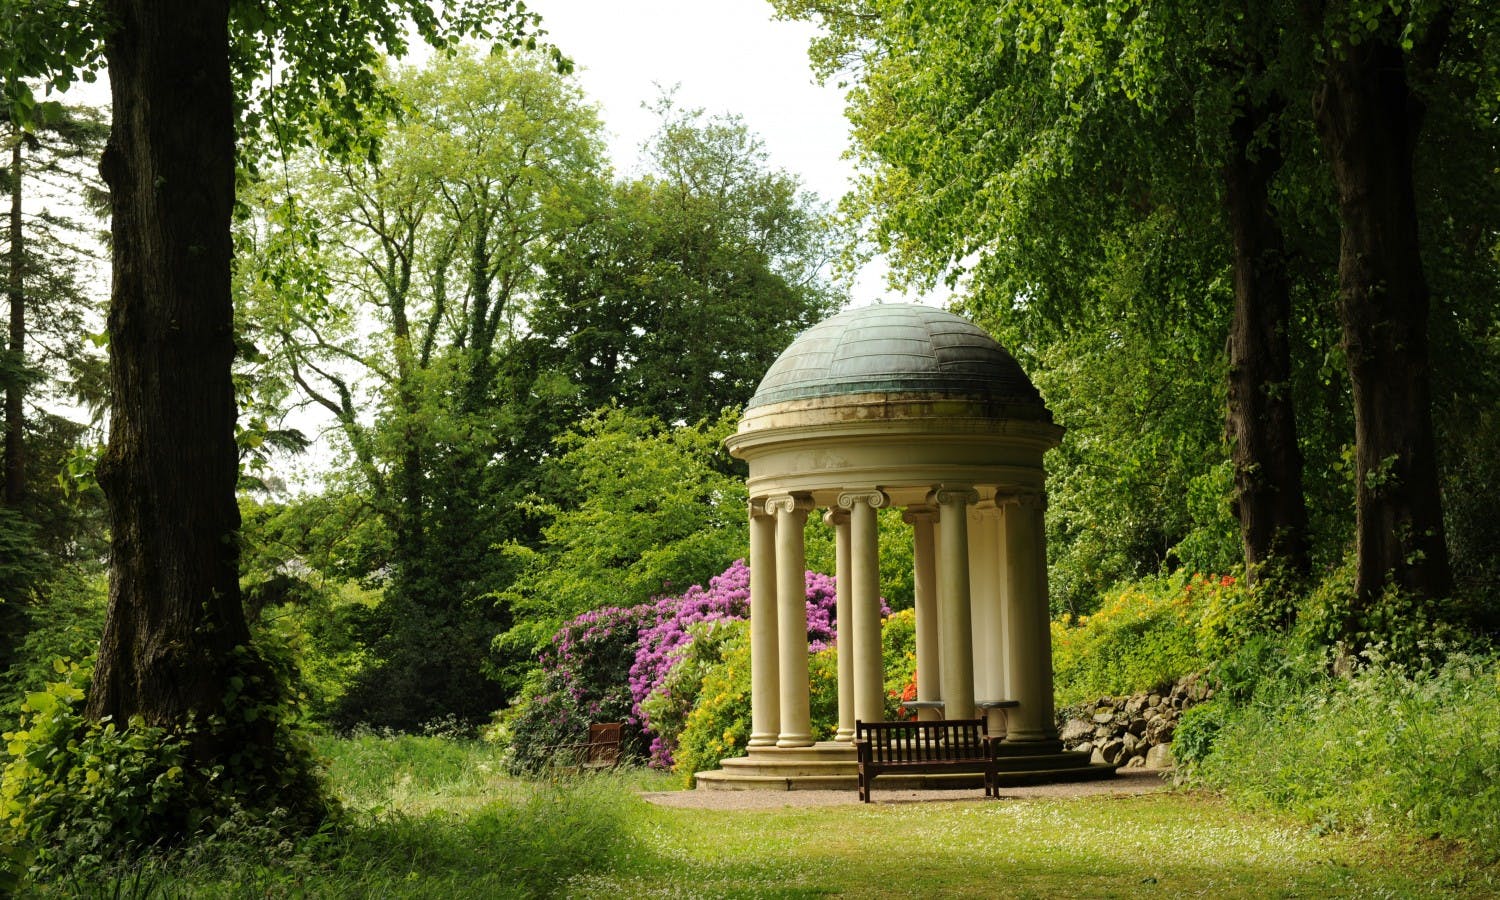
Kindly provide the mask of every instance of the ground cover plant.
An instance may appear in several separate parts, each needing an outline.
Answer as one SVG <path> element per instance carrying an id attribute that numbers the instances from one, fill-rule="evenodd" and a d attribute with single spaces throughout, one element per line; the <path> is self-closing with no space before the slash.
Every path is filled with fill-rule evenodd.
<path id="1" fill-rule="evenodd" d="M 181 853 L 153 855 L 127 868 L 100 870 L 35 887 L 40 897 L 429 897 L 715 896 L 728 897 L 869 896 L 1385 896 L 1418 897 L 1481 896 L 1500 889 L 1500 871 L 1452 847 L 1391 832 L 1325 833 L 1276 816 L 1237 811 L 1209 795 L 1194 793 L 987 801 L 973 797 L 929 802 L 754 810 L 677 809 L 648 804 L 635 791 L 669 789 L 668 776 L 641 769 L 596 776 L 533 780 L 508 777 L 499 748 L 481 741 L 366 733 L 320 740 L 332 785 L 347 811 L 344 827 L 294 841 L 251 823 Z"/>
<path id="2" fill-rule="evenodd" d="M 1500 859 L 1500 657 L 1460 652 L 1410 668 L 1384 659 L 1377 648 L 1368 649 L 1349 675 L 1332 674 L 1327 654 L 1273 641 L 1246 648 L 1252 662 L 1224 666 L 1254 680 L 1232 682 L 1230 696 L 1193 711 L 1178 729 L 1178 743 L 1191 763 L 1189 781 L 1218 788 L 1248 809 L 1287 811 L 1320 829 L 1383 827 L 1401 829 L 1411 834 L 1462 840 L 1491 860 Z"/>

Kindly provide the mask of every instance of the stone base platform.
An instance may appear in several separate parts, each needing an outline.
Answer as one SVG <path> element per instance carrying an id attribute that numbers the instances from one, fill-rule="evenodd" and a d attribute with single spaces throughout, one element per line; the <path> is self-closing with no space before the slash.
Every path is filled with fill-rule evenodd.
<path id="1" fill-rule="evenodd" d="M 721 760 L 721 769 L 696 774 L 695 779 L 698 790 L 854 790 L 857 786 L 857 758 L 851 743 L 826 741 L 806 748 L 787 749 L 770 747 L 750 748 L 746 756 Z M 1049 741 L 1032 744 L 1002 745 L 999 767 L 1000 786 L 1009 786 L 1090 780 L 1113 777 L 1116 766 L 1091 764 L 1088 753 L 1062 751 L 1060 741 Z M 983 788 L 983 777 L 978 775 L 893 775 L 877 776 L 876 788 L 905 789 Z"/>

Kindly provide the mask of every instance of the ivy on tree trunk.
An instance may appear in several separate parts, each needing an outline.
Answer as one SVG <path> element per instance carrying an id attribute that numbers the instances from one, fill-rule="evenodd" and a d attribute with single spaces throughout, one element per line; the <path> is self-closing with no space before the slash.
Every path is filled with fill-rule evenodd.
<path id="1" fill-rule="evenodd" d="M 1281 165 L 1278 119 L 1283 103 L 1256 104 L 1247 99 L 1241 103 L 1230 129 L 1230 158 L 1223 169 L 1233 250 L 1234 302 L 1227 345 L 1229 372 L 1226 430 L 1230 442 L 1235 478 L 1235 511 L 1240 525 L 1247 575 L 1254 581 L 1265 563 L 1274 559 L 1293 577 L 1306 577 L 1311 569 L 1307 511 L 1303 487 L 1303 459 L 1298 443 L 1295 407 L 1292 395 L 1291 304 L 1283 234 L 1269 200 L 1270 184 Z"/>
<path id="2" fill-rule="evenodd" d="M 1345 638 L 1358 640 L 1360 610 L 1368 608 L 1389 586 L 1434 600 L 1450 593 L 1452 582 L 1445 537 L 1431 410 L 1428 346 L 1429 291 L 1419 250 L 1413 171 L 1414 148 L 1421 126 L 1422 108 L 1408 81 L 1409 55 L 1389 36 L 1377 35 L 1330 56 L 1314 99 L 1314 117 L 1334 175 L 1341 225 L 1338 310 L 1353 395 L 1356 436 L 1357 609 L 1345 628 Z M 1428 40 L 1440 42 L 1442 29 L 1435 27 Z"/>

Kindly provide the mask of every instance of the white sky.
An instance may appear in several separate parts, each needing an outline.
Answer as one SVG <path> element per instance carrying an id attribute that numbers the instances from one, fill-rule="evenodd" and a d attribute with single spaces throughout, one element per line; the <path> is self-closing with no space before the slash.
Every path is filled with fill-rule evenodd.
<path id="1" fill-rule="evenodd" d="M 680 106 L 741 115 L 748 127 L 764 141 L 773 165 L 799 175 L 805 186 L 833 205 L 850 186 L 854 167 L 842 157 L 849 141 L 841 90 L 816 84 L 805 51 L 816 29 L 808 23 L 772 21 L 773 8 L 764 0 L 532 0 L 530 8 L 541 14 L 549 39 L 578 64 L 577 78 L 587 94 L 601 105 L 617 171 L 627 173 L 635 166 L 639 147 L 654 131 L 656 118 L 641 105 L 656 98 L 661 88 L 676 87 Z M 878 259 L 860 272 L 853 289 L 852 305 L 865 305 L 882 299 L 920 301 L 924 298 L 903 296 L 885 287 L 885 265 Z M 929 297 L 924 302 L 943 303 L 945 295 Z"/>
<path id="2" fill-rule="evenodd" d="M 624 3 L 607 0 L 534 0 L 530 7 L 542 14 L 548 38 L 579 64 L 578 78 L 587 93 L 603 106 L 613 154 L 623 171 L 655 126 L 654 117 L 640 106 L 657 95 L 657 86 L 679 85 L 680 105 L 740 114 L 765 141 L 775 164 L 801 175 L 808 186 L 829 200 L 839 197 L 853 170 L 840 158 L 848 140 L 840 91 L 816 86 L 804 52 L 814 29 L 805 23 L 771 21 L 772 7 L 764 0 L 652 0 Z"/>
<path id="3" fill-rule="evenodd" d="M 841 90 L 816 84 L 805 53 L 815 29 L 809 23 L 772 21 L 773 9 L 766 0 L 529 0 L 529 8 L 539 13 L 548 39 L 577 63 L 576 77 L 590 99 L 599 103 L 609 137 L 610 156 L 619 175 L 629 174 L 638 164 L 639 148 L 655 129 L 656 119 L 642 104 L 656 100 L 662 88 L 676 87 L 679 106 L 740 115 L 750 130 L 763 140 L 773 166 L 798 175 L 805 186 L 833 206 L 851 185 L 854 167 L 842 157 L 849 143 Z M 902 294 L 886 286 L 886 265 L 878 258 L 858 273 L 852 292 L 853 306 L 886 300 L 942 304 L 949 298 L 943 289 L 925 297 Z M 99 83 L 70 91 L 69 100 L 103 105 L 109 96 L 102 77 Z M 412 48 L 420 58 L 420 40 Z"/>

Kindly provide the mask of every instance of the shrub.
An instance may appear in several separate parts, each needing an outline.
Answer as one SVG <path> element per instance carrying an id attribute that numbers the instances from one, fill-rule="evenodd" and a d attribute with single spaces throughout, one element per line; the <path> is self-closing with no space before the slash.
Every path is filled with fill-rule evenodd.
<path id="1" fill-rule="evenodd" d="M 579 615 L 558 631 L 541 655 L 539 669 L 524 690 L 506 724 L 513 768 L 519 772 L 533 772 L 547 765 L 558 751 L 586 743 L 589 723 L 617 721 L 628 724 L 622 735 L 622 751 L 628 756 L 639 755 L 642 748 L 640 729 L 630 725 L 633 704 L 628 675 L 634 662 L 641 629 L 649 619 L 650 605 L 628 608 L 608 607 Z"/>
<path id="2" fill-rule="evenodd" d="M 1172 742 L 1174 756 L 1181 763 L 1192 765 L 1205 759 L 1213 749 L 1214 742 L 1224 723 L 1225 713 L 1221 702 L 1211 700 L 1196 705 L 1183 711 L 1175 729 Z"/>
<path id="3" fill-rule="evenodd" d="M 886 716 L 888 720 L 915 718 L 914 713 L 909 713 L 900 705 L 904 701 L 916 699 L 916 669 L 915 610 L 908 609 L 891 614 L 886 618 L 882 630 L 882 642 L 886 700 Z"/>
<path id="4" fill-rule="evenodd" d="M 1103 695 L 1120 695 L 1157 689 L 1206 666 L 1210 657 L 1201 649 L 1203 610 L 1221 608 L 1242 592 L 1234 576 L 1176 575 L 1150 577 L 1117 588 L 1093 615 L 1081 617 L 1071 626 L 1055 620 L 1052 624 L 1053 655 L 1058 703 L 1065 706 Z"/>
<path id="5" fill-rule="evenodd" d="M 718 768 L 721 759 L 743 754 L 751 732 L 751 684 L 748 622 L 740 621 L 717 626 L 724 636 L 721 664 L 709 668 L 702 681 L 697 702 L 687 717 L 675 756 L 674 771 L 682 774 L 689 787 L 696 772 Z M 837 667 L 836 650 L 830 647 L 809 655 L 810 721 L 814 740 L 830 740 L 837 728 Z"/>
<path id="6" fill-rule="evenodd" d="M 0 780 L 0 845 L 11 847 L 9 865 L 41 880 L 68 870 L 85 870 L 191 837 L 205 835 L 249 813 L 256 818 L 275 817 L 302 831 L 321 823 L 330 806 L 315 777 L 309 744 L 293 727 L 296 708 L 277 699 L 277 688 L 249 682 L 262 676 L 246 676 L 236 697 L 226 698 L 226 710 L 236 719 L 276 722 L 276 744 L 266 753 L 239 750 L 222 765 L 205 766 L 191 762 L 194 742 L 239 746 L 244 735 L 221 719 L 209 719 L 173 729 L 147 725 L 139 716 L 124 724 L 86 719 L 82 710 L 93 667 L 57 663 L 62 679 L 26 696 L 21 727 L 4 735 L 8 757 Z M 267 801 L 286 804 L 285 808 L 266 808 Z M 223 765 L 234 765 L 238 771 L 226 773 Z"/>
<path id="7" fill-rule="evenodd" d="M 86 577 L 66 569 L 57 573 L 50 583 L 44 586 L 45 601 L 26 608 L 24 635 L 16 645 L 12 663 L 0 679 L 7 692 L 0 700 L 0 730 L 10 729 L 20 721 L 22 704 L 27 693 L 46 691 L 47 684 L 57 679 L 56 661 L 60 659 L 81 659 L 91 656 L 97 648 L 103 627 L 107 587 L 104 577 Z"/>
<path id="8" fill-rule="evenodd" d="M 697 701 L 686 718 L 674 757 L 674 770 L 684 774 L 690 786 L 693 773 L 718 767 L 719 760 L 735 754 L 736 750 L 745 748 L 750 734 L 750 694 L 751 684 L 749 626 L 744 620 L 720 625 L 715 632 L 722 640 L 721 663 L 708 669 L 699 687 Z"/>
<path id="9" fill-rule="evenodd" d="M 1287 810 L 1323 827 L 1382 823 L 1446 838 L 1468 840 L 1493 855 L 1500 855 L 1500 657 L 1453 652 L 1443 663 L 1409 667 L 1393 664 L 1373 649 L 1366 652 L 1349 678 L 1330 674 L 1325 655 L 1292 653 L 1278 670 L 1260 680 L 1248 701 L 1224 711 L 1221 728 L 1195 769 L 1196 777 L 1251 806 Z"/>
<path id="10" fill-rule="evenodd" d="M 678 655 L 665 676 L 639 707 L 644 721 L 648 723 L 651 734 L 651 765 L 669 769 L 674 763 L 673 754 L 691 712 L 698 701 L 705 680 L 710 672 L 723 664 L 726 645 L 739 636 L 742 629 L 732 626 L 737 620 L 723 620 L 697 623 L 691 626 L 688 633 L 690 640 Z"/>
<path id="11" fill-rule="evenodd" d="M 711 579 L 707 589 L 694 585 L 679 597 L 664 597 L 656 600 L 650 613 L 654 621 L 642 628 L 638 636 L 639 641 L 629 674 L 634 713 L 637 719 L 660 737 L 663 731 L 652 724 L 642 705 L 659 687 L 675 664 L 684 656 L 694 639 L 695 626 L 702 623 L 745 618 L 749 612 L 749 569 L 743 560 L 738 560 L 725 571 Z"/>

